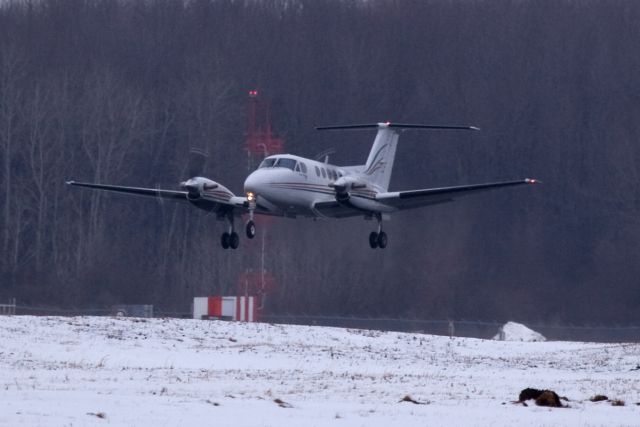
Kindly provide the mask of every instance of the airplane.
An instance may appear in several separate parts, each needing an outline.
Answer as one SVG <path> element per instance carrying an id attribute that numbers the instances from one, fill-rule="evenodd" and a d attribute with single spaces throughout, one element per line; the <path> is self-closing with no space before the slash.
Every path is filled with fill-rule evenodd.
<path id="1" fill-rule="evenodd" d="M 388 239 L 381 222 L 395 212 L 454 201 L 460 197 L 485 191 L 522 185 L 537 184 L 539 180 L 528 178 L 516 180 L 456 186 L 398 191 L 388 191 L 399 135 L 402 131 L 415 129 L 462 130 L 480 130 L 473 126 L 447 126 L 383 122 L 379 123 L 315 127 L 319 130 L 355 130 L 378 129 L 365 165 L 339 166 L 302 157 L 289 154 L 268 155 L 255 170 L 244 181 L 244 196 L 236 195 L 220 183 L 201 176 L 193 176 L 180 183 L 180 190 L 135 187 L 71 181 L 66 181 L 68 185 L 148 197 L 181 201 L 215 214 L 218 219 L 227 222 L 227 230 L 221 235 L 220 242 L 224 249 L 238 249 L 240 237 L 235 230 L 235 219 L 248 214 L 245 226 L 246 238 L 253 239 L 256 235 L 256 226 L 253 215 L 267 215 L 291 218 L 301 217 L 320 218 L 343 218 L 360 216 L 377 220 L 377 229 L 369 234 L 369 246 L 374 249 L 387 247 Z"/>

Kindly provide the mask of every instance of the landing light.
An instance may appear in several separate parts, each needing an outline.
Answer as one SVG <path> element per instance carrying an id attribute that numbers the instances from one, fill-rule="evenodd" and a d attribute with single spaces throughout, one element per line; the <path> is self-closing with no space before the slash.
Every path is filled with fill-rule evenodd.
<path id="1" fill-rule="evenodd" d="M 255 194 L 252 192 L 247 192 L 246 197 L 247 195 L 247 199 L 250 203 L 251 202 L 255 200 Z"/>

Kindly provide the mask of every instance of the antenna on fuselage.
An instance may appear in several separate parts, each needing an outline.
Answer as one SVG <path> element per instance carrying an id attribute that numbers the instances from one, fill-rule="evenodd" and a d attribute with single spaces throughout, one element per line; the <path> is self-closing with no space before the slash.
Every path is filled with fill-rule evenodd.
<path id="1" fill-rule="evenodd" d="M 314 158 L 315 160 L 320 162 L 321 161 L 324 163 L 328 163 L 329 157 L 331 154 L 335 154 L 336 150 L 332 147 L 331 147 L 317 154 Z"/>

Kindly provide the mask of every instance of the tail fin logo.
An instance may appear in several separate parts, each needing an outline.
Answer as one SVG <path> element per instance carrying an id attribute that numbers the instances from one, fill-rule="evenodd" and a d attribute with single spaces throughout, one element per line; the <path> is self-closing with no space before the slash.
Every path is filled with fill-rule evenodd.
<path id="1" fill-rule="evenodd" d="M 383 171 L 387 163 L 384 158 L 384 153 L 390 144 L 384 144 L 375 154 L 368 168 L 363 172 L 368 175 L 372 175 L 379 171 Z"/>

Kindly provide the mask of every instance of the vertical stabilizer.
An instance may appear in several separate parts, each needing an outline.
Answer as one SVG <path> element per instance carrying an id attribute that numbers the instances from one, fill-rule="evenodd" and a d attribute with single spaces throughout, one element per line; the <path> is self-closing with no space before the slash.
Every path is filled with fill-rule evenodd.
<path id="1" fill-rule="evenodd" d="M 388 189 L 390 181 L 397 145 L 399 135 L 396 131 L 386 126 L 382 125 L 378 129 L 372 148 L 370 152 L 364 169 L 362 173 L 372 182 L 380 187 L 385 191 Z"/>

